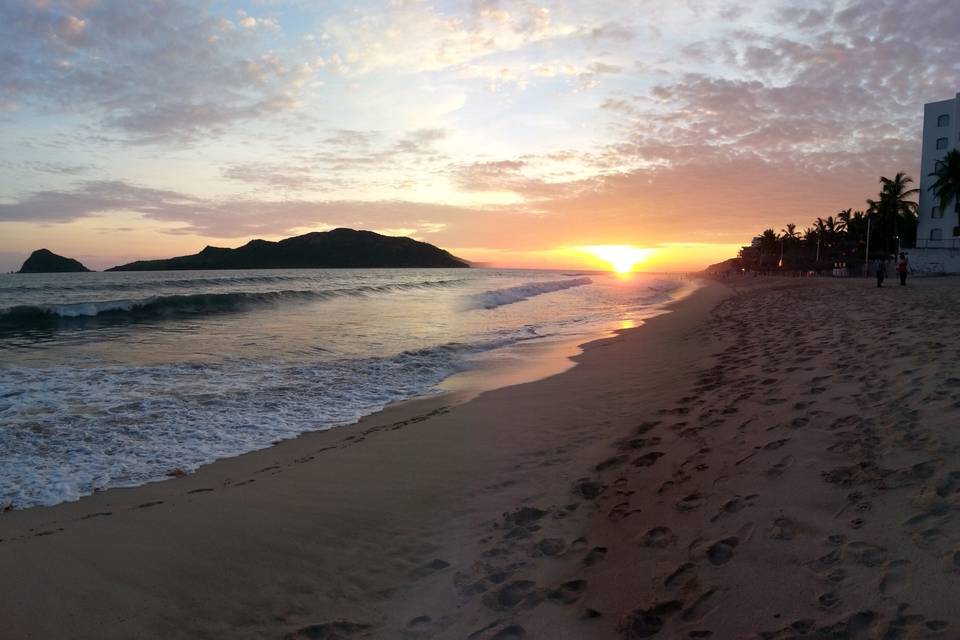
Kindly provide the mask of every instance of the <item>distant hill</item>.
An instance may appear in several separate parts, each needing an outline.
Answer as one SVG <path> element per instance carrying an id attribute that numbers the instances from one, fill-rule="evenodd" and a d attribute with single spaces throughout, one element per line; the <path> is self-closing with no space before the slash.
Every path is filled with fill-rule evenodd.
<path id="1" fill-rule="evenodd" d="M 44 248 L 34 251 L 23 264 L 18 273 L 54 273 L 77 272 L 90 272 L 91 270 L 87 268 L 77 260 L 61 256 Z"/>
<path id="2" fill-rule="evenodd" d="M 233 249 L 208 246 L 197 254 L 158 260 L 146 260 L 113 267 L 107 271 L 252 269 L 318 268 L 467 268 L 470 264 L 433 245 L 404 237 L 385 236 L 373 232 L 340 228 L 325 232 L 314 232 L 278 241 L 252 240 L 243 246 Z"/>
<path id="3" fill-rule="evenodd" d="M 731 258 L 719 263 L 713 264 L 705 268 L 702 272 L 709 273 L 719 273 L 733 271 L 740 271 L 743 265 L 741 258 Z"/>

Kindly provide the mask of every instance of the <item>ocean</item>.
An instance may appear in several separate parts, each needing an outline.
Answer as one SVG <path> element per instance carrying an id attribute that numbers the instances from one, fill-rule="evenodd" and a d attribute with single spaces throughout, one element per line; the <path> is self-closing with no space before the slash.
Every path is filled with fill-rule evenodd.
<path id="1" fill-rule="evenodd" d="M 625 277 L 603 273 L 478 269 L 377 269 L 361 270 L 202 271 L 0 275 L 0 508 L 52 505 L 110 487 L 131 486 L 165 478 L 173 469 L 192 470 L 207 462 L 262 448 L 307 431 L 347 425 L 394 402 L 443 392 L 456 384 L 489 388 L 516 381 L 515 370 L 556 355 L 556 345 L 576 345 L 659 314 L 668 301 L 694 285 L 678 276 L 637 274 Z"/>

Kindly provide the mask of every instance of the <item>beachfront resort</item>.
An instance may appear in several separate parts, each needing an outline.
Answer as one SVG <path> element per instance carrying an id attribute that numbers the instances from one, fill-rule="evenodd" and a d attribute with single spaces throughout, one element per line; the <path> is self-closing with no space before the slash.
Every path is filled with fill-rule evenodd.
<path id="1" fill-rule="evenodd" d="M 904 171 L 892 177 L 880 176 L 881 189 L 876 198 L 867 198 L 863 209 L 840 209 L 834 214 L 816 218 L 811 225 L 801 230 L 796 224 L 788 223 L 778 232 L 771 228 L 754 237 L 751 244 L 742 248 L 738 257 L 709 268 L 716 273 L 745 272 L 843 276 L 875 275 L 877 260 L 896 262 L 902 252 L 907 254 L 911 273 L 937 275 L 960 273 L 960 135 L 957 123 L 960 118 L 960 93 L 955 98 L 924 104 L 923 111 L 922 146 L 919 183 Z"/>

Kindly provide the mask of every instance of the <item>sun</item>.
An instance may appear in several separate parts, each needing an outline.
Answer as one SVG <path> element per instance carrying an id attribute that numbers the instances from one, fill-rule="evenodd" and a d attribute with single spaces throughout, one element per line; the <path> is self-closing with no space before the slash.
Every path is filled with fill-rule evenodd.
<path id="1" fill-rule="evenodd" d="M 609 264 L 616 273 L 622 274 L 631 273 L 636 265 L 644 261 L 652 253 L 652 249 L 637 248 L 630 245 L 593 245 L 582 247 L 582 250 L 599 259 Z"/>

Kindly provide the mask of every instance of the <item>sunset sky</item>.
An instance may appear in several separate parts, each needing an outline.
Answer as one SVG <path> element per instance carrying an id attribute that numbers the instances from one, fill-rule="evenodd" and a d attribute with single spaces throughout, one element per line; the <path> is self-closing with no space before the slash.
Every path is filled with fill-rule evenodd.
<path id="1" fill-rule="evenodd" d="M 471 260 L 503 266 L 575 266 L 588 259 L 578 246 L 615 244 L 651 249 L 647 269 L 691 269 L 729 257 L 757 231 L 794 222 L 800 227 L 875 195 L 880 174 L 918 173 L 922 105 L 960 91 L 960 45 L 956 4 L 944 1 L 686 2 L 364 1 L 4 0 L 0 13 L 0 270 L 16 269 L 30 251 L 43 246 L 99 269 L 138 258 L 191 254 L 206 245 L 236 246 L 256 237 L 271 239 L 342 226 L 417 237 Z"/>

